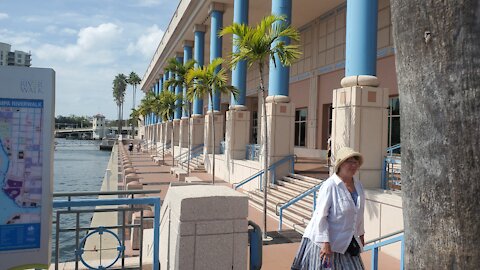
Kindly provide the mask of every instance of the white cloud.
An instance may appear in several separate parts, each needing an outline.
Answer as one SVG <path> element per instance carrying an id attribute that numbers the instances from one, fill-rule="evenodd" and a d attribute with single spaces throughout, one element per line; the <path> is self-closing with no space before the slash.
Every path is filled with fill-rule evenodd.
<path id="1" fill-rule="evenodd" d="M 5 13 L 0 13 L 0 20 L 9 18 L 9 15 Z"/>
<path id="2" fill-rule="evenodd" d="M 158 5 L 162 3 L 164 1 L 162 0 L 140 0 L 138 4 L 140 6 L 146 6 L 148 7 Z"/>
<path id="3" fill-rule="evenodd" d="M 128 46 L 127 51 L 130 56 L 138 52 L 139 52 L 146 57 L 151 57 L 154 53 L 160 41 L 164 34 L 164 30 L 161 30 L 156 24 L 146 29 L 145 33 L 139 37 L 135 43 L 130 43 Z"/>
<path id="4" fill-rule="evenodd" d="M 40 59 L 47 60 L 61 60 L 70 62 L 75 61 L 76 64 L 88 65 L 93 63 L 100 64 L 106 64 L 114 62 L 115 49 L 121 42 L 123 29 L 112 23 L 107 23 L 94 27 L 87 27 L 80 30 L 78 34 L 78 38 L 75 44 L 71 44 L 64 46 L 48 44 L 44 44 L 38 49 L 36 54 Z"/>
<path id="5" fill-rule="evenodd" d="M 77 31 L 75 29 L 69 28 L 64 28 L 60 31 L 63 33 L 69 35 L 73 35 L 77 34 Z"/>

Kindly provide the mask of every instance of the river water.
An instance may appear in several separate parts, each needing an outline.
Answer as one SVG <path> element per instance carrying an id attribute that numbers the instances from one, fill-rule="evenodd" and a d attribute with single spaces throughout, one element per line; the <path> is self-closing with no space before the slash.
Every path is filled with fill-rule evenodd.
<path id="1" fill-rule="evenodd" d="M 54 153 L 54 192 L 72 192 L 95 191 L 100 191 L 100 190 L 111 153 L 110 151 L 100 151 L 99 148 L 100 141 L 75 140 L 55 139 L 56 145 L 56 149 Z M 75 236 L 74 232 L 60 233 L 60 261 L 70 261 L 74 259 L 75 240 Z M 75 226 L 75 217 L 72 215 L 66 215 L 61 217 L 60 228 L 65 228 Z M 81 214 L 80 219 L 82 227 L 89 226 L 92 215 L 90 214 Z M 55 248 L 55 226 L 53 226 L 53 249 Z M 52 253 L 52 262 L 54 257 L 54 253 Z M 61 200 L 66 198 L 57 198 Z"/>

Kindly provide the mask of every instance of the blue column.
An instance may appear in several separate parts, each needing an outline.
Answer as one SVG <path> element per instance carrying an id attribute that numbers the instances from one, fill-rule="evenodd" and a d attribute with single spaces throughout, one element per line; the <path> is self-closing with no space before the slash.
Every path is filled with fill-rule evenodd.
<path id="1" fill-rule="evenodd" d="M 277 55 L 275 58 L 276 67 L 271 59 L 270 61 L 269 70 L 269 91 L 268 96 L 284 96 L 288 97 L 289 93 L 289 74 L 290 68 L 283 66 L 280 62 L 280 60 Z M 272 0 L 272 14 L 278 15 L 286 17 L 287 24 L 291 24 L 292 8 L 292 0 Z M 281 40 L 287 44 L 291 43 L 288 38 L 284 38 Z M 277 22 L 274 24 L 284 23 L 286 22 Z M 272 44 L 273 47 L 276 44 Z"/>
<path id="2" fill-rule="evenodd" d="M 356 0 L 354 1 L 347 1 L 346 35 L 346 53 L 345 76 L 369 75 L 374 76 L 376 75 L 376 63 L 377 41 L 377 30 L 378 0 Z"/>
<path id="3" fill-rule="evenodd" d="M 193 42 L 191 41 L 185 41 L 184 44 L 184 53 L 183 64 L 185 64 L 192 59 L 192 48 Z M 188 118 L 189 116 L 189 106 L 184 106 L 183 112 L 182 114 L 182 118 Z M 187 104 L 188 100 L 186 100 L 187 94 L 187 90 L 188 90 L 185 86 L 183 90 L 184 104 Z"/>
<path id="4" fill-rule="evenodd" d="M 182 102 L 179 100 L 177 100 L 175 104 L 176 106 L 176 107 L 174 115 L 174 119 L 180 119 L 182 115 Z M 178 95 L 182 95 L 183 97 L 183 87 L 179 85 L 175 87 L 175 94 Z M 183 57 L 179 56 L 176 56 L 176 60 L 181 63 L 183 63 Z M 176 81 L 180 79 L 180 76 L 177 74 L 175 74 Z"/>
<path id="5" fill-rule="evenodd" d="M 211 16 L 210 42 L 210 62 L 216 58 L 222 57 L 222 37 L 218 36 L 219 31 L 223 28 L 223 10 L 217 10 L 215 4 L 212 4 L 210 16 Z M 220 93 L 214 93 L 213 98 L 213 111 L 220 111 Z M 209 98 L 209 106 L 208 110 L 210 111 L 212 107 L 211 102 Z M 216 71 L 217 73 L 221 67 L 219 66 Z"/>
<path id="6" fill-rule="evenodd" d="M 163 74 L 163 82 L 161 90 L 162 92 L 164 89 L 164 84 L 165 84 L 169 77 L 168 76 L 168 72 L 164 71 L 166 72 Z"/>
<path id="7" fill-rule="evenodd" d="M 157 120 L 157 118 L 158 118 L 156 114 L 152 113 L 151 122 L 151 124 L 155 124 Z M 152 92 L 155 94 L 157 94 L 155 84 L 152 88 Z"/>
<path id="8" fill-rule="evenodd" d="M 247 67 L 247 63 L 244 61 L 240 61 L 232 71 L 232 85 L 236 87 L 240 91 L 236 101 L 232 94 L 231 98 L 231 107 L 244 107 L 246 103 L 246 87 Z M 234 14 L 233 23 L 248 24 L 248 14 L 249 0 L 234 0 Z M 239 50 L 237 46 L 233 45 L 233 52 L 237 52 Z"/>
<path id="9" fill-rule="evenodd" d="M 163 82 L 164 80 L 162 76 L 160 76 L 160 78 L 158 82 L 157 93 L 158 94 L 160 94 L 163 90 Z M 161 117 L 157 117 L 157 123 L 161 123 L 162 121 Z"/>
<path id="10" fill-rule="evenodd" d="M 195 25 L 194 32 L 194 58 L 196 62 L 195 66 L 198 67 L 202 67 L 204 64 L 204 57 L 205 35 L 205 26 L 203 25 Z M 196 98 L 194 99 L 193 110 L 193 115 L 203 115 L 203 100 L 201 99 Z"/>
<path id="11" fill-rule="evenodd" d="M 174 72 L 170 71 L 169 72 L 169 79 L 174 78 L 175 75 Z M 170 86 L 169 89 L 170 92 L 175 93 L 175 90 L 173 86 Z"/>

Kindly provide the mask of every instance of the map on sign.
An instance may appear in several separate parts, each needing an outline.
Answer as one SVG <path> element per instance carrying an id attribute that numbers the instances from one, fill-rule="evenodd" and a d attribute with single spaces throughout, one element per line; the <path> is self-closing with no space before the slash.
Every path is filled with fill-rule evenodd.
<path id="1" fill-rule="evenodd" d="M 0 246 L 5 245 L 15 249 L 34 248 L 39 247 L 39 233 L 41 220 L 42 176 L 42 122 L 43 100 L 10 99 L 0 98 L 0 235 Z"/>

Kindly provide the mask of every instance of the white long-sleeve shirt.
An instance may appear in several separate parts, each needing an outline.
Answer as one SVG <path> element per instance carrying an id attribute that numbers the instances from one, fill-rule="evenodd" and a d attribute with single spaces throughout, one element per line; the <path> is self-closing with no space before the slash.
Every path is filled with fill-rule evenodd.
<path id="1" fill-rule="evenodd" d="M 343 182 L 335 173 L 324 182 L 319 190 L 317 200 L 316 209 L 304 233 L 303 237 L 309 238 L 312 242 L 321 247 L 321 243 L 325 242 L 329 242 L 333 252 L 344 254 L 354 236 L 361 247 L 361 242 L 358 237 L 364 234 L 364 218 L 365 196 L 361 182 L 354 176 L 354 183 L 356 191 L 358 195 L 356 206 L 351 195 Z"/>

